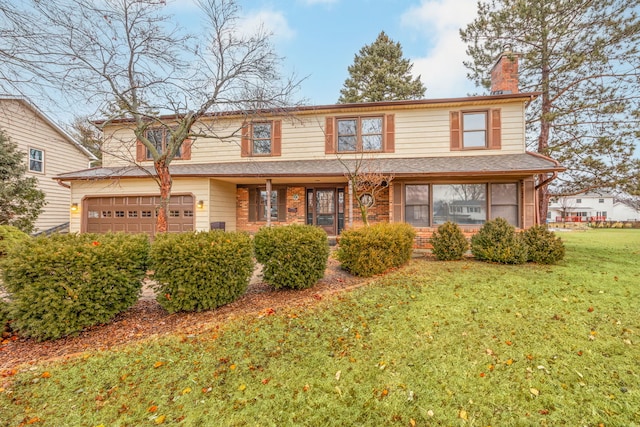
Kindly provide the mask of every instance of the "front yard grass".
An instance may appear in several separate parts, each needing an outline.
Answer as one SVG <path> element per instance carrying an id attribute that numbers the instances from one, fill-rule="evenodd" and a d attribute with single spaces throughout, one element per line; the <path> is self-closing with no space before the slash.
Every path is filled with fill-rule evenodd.
<path id="1" fill-rule="evenodd" d="M 310 309 L 285 311 L 224 323 L 196 336 L 172 336 L 114 350 L 87 354 L 72 360 L 25 367 L 17 373 L 5 372 L 0 380 L 0 419 L 3 425 L 98 426 L 183 425 L 187 426 L 384 425 L 513 426 L 541 425 L 634 426 L 640 419 L 640 230 L 592 230 L 560 234 L 567 246 L 567 259 L 557 266 L 504 266 L 473 261 L 443 262 L 417 258 L 404 268 L 374 280 L 364 287 L 323 300 Z"/>

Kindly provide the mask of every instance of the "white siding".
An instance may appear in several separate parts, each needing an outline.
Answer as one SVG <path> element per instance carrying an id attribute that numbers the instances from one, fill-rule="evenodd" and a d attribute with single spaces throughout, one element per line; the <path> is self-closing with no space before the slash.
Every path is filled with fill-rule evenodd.
<path id="1" fill-rule="evenodd" d="M 37 177 L 39 189 L 45 192 L 46 198 L 46 204 L 43 211 L 35 224 L 37 231 L 43 231 L 69 221 L 70 213 L 70 190 L 58 184 L 53 177 L 59 174 L 88 168 L 90 158 L 47 122 L 23 101 L 4 99 L 0 101 L 0 127 L 11 140 L 18 144 L 19 150 L 25 153 L 25 161 L 27 161 L 29 147 L 44 151 L 44 173 L 27 172 L 27 176 Z"/>
<path id="2" fill-rule="evenodd" d="M 225 222 L 225 227 L 226 231 L 236 231 L 236 185 L 231 183 L 215 180 L 210 180 L 210 197 L 209 222 Z"/>
<path id="3" fill-rule="evenodd" d="M 281 157 L 240 157 L 240 128 L 242 124 L 241 120 L 220 119 L 214 125 L 216 133 L 221 136 L 234 135 L 223 140 L 207 138 L 196 139 L 193 144 L 191 161 L 175 160 L 175 164 L 186 162 L 202 164 L 209 163 L 245 161 L 249 159 L 253 162 L 287 160 L 334 159 L 336 154 L 325 154 L 325 119 L 328 115 L 332 117 L 366 115 L 395 114 L 395 151 L 391 153 L 374 153 L 377 158 L 393 158 L 486 155 L 523 153 L 525 149 L 524 136 L 524 107 L 522 99 L 505 103 L 450 107 L 426 106 L 420 108 L 394 109 L 380 109 L 358 113 L 340 114 L 336 113 L 311 115 L 307 114 L 294 118 L 282 118 L 282 130 Z M 501 122 L 502 148 L 498 150 L 450 151 L 450 110 L 499 108 L 501 112 Z M 131 130 L 121 128 L 116 131 L 112 129 L 105 129 L 105 135 L 113 135 L 105 139 L 105 145 L 111 154 L 105 153 L 103 160 L 103 166 L 123 166 L 131 163 L 135 156 L 135 138 Z"/>

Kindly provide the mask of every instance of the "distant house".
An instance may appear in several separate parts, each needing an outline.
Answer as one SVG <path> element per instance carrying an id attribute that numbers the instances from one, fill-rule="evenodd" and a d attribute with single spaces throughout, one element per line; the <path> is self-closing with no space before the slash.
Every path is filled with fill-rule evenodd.
<path id="1" fill-rule="evenodd" d="M 26 98 L 5 95 L 0 97 L 0 129 L 17 145 L 19 150 L 25 153 L 25 159 L 27 163 L 27 175 L 36 177 L 38 181 L 38 188 L 44 192 L 46 204 L 35 224 L 35 232 L 43 232 L 68 223 L 70 219 L 71 192 L 69 187 L 60 185 L 53 178 L 62 173 L 83 168 L 90 167 L 90 162 L 97 159 L 77 141 Z"/>
<path id="2" fill-rule="evenodd" d="M 606 221 L 640 221 L 640 211 L 634 208 L 617 197 L 613 193 L 605 191 L 599 192 L 591 192 L 574 196 L 552 198 L 549 204 L 547 222 L 583 222 Z"/>
<path id="3" fill-rule="evenodd" d="M 539 93 L 519 93 L 517 85 L 517 63 L 511 55 L 502 55 L 492 73 L 492 94 L 487 96 L 310 106 L 286 110 L 262 111 L 258 118 L 239 111 L 202 117 L 195 127 L 212 125 L 237 130 L 237 138 L 226 142 L 206 137 L 186 141 L 171 167 L 173 178 L 172 196 L 168 210 L 168 229 L 175 232 L 216 228 L 253 232 L 266 225 L 299 223 L 321 226 L 329 236 L 338 236 L 342 230 L 362 224 L 346 174 L 345 165 L 365 157 L 372 169 L 394 177 L 371 203 L 369 222 L 407 222 L 417 230 L 417 246 L 425 244 L 438 225 L 448 220 L 454 221 L 471 234 L 487 221 L 500 216 L 522 230 L 538 223 L 536 177 L 543 173 L 551 177 L 565 169 L 553 159 L 525 151 L 525 108 Z M 90 232 L 124 231 L 153 233 L 159 197 L 158 185 L 148 173 L 154 169 L 149 154 L 133 134 L 131 121 L 122 120 L 104 125 L 103 167 L 61 174 L 58 179 L 72 187 L 72 202 L 82 207 L 71 217 L 71 231 Z M 149 129 L 159 146 L 165 142 L 166 128 Z"/>

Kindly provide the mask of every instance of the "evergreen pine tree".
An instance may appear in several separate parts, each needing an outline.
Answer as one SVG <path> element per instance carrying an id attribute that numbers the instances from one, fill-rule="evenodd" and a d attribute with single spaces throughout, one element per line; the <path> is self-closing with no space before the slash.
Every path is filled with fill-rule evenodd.
<path id="1" fill-rule="evenodd" d="M 27 233 L 33 231 L 35 221 L 41 212 L 45 202 L 44 193 L 37 188 L 37 177 L 24 177 L 27 167 L 24 161 L 25 154 L 18 151 L 17 144 L 12 142 L 0 130 L 0 225 L 9 225 L 14 226 Z"/>
<path id="2" fill-rule="evenodd" d="M 486 0 L 478 2 L 478 17 L 461 32 L 462 40 L 468 44 L 467 52 L 471 59 L 464 64 L 470 70 L 469 75 L 478 85 L 490 87 L 489 73 L 498 55 L 508 47 L 520 56 L 519 79 L 521 92 L 540 92 L 540 96 L 527 109 L 528 148 L 557 160 L 568 169 L 553 182 L 553 192 L 558 195 L 576 194 L 599 188 L 626 188 L 640 171 L 640 162 L 633 154 L 640 135 L 638 126 L 640 114 L 640 80 L 637 73 L 640 68 L 640 0 L 601 0 L 597 1 L 575 0 Z M 539 217 L 545 219 L 550 193 L 544 183 L 547 177 L 540 176 Z"/>
<path id="3" fill-rule="evenodd" d="M 371 102 L 393 100 L 419 99 L 423 97 L 426 89 L 420 80 L 420 76 L 413 78 L 411 74 L 412 65 L 408 59 L 404 59 L 400 43 L 393 42 L 383 30 L 372 44 L 363 46 L 355 57 L 353 65 L 348 67 L 349 77 L 345 80 L 338 103 Z"/>

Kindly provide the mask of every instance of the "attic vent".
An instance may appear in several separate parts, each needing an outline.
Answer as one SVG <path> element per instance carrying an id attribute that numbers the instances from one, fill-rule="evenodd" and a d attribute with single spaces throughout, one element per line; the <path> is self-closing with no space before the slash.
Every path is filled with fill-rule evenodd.
<path id="1" fill-rule="evenodd" d="M 500 95 L 511 94 L 513 93 L 512 90 L 495 90 L 497 91 L 493 91 L 489 94 L 494 95 Z"/>

